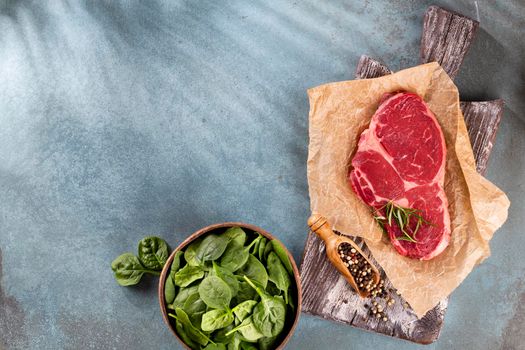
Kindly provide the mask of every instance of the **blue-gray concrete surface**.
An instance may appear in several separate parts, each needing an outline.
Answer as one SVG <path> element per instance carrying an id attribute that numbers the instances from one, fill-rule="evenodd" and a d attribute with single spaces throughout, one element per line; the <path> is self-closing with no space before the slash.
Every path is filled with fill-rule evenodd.
<path id="1" fill-rule="evenodd" d="M 125 251 L 135 251 L 136 242 L 147 233 L 163 236 L 173 247 L 199 227 L 219 221 L 240 220 L 262 226 L 283 240 L 299 262 L 306 237 L 309 202 L 306 176 L 308 103 L 305 89 L 325 82 L 350 79 L 359 56 L 365 52 L 397 69 L 417 64 L 422 16 L 430 1 L 112 1 L 30 1 L 0 0 L 0 349 L 160 349 L 181 348 L 161 321 L 157 304 L 155 279 L 148 279 L 138 288 L 121 288 L 115 283 L 109 265 L 113 258 Z M 465 99 L 505 98 L 507 104 L 487 177 L 507 192 L 512 202 L 508 221 L 491 242 L 492 256 L 471 274 L 452 295 L 441 338 L 427 349 L 525 349 L 524 183 L 525 167 L 525 65 L 525 8 L 522 1 L 479 1 L 442 1 L 438 3 L 481 20 L 481 29 L 457 81 Z M 288 349 L 416 349 L 420 346 L 303 315 Z"/>

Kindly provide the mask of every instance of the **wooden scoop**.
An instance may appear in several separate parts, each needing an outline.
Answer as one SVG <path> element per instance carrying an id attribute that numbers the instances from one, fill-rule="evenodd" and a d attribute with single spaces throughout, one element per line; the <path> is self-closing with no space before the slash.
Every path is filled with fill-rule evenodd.
<path id="1" fill-rule="evenodd" d="M 314 213 L 308 220 L 308 224 L 312 231 L 318 235 L 325 242 L 326 248 L 326 254 L 331 262 L 345 278 L 352 287 L 362 298 L 369 297 L 370 291 L 366 289 L 366 285 L 360 287 L 361 283 L 358 283 L 356 280 L 359 276 L 354 277 L 351 273 L 348 266 L 345 265 L 346 259 L 344 262 L 338 250 L 338 249 L 341 244 L 346 243 L 350 244 L 355 251 L 356 256 L 362 257 L 368 264 L 367 269 L 371 269 L 372 279 L 371 286 L 375 287 L 379 282 L 380 278 L 380 274 L 376 267 L 367 258 L 363 252 L 354 241 L 347 237 L 335 234 L 328 223 L 326 218 L 319 214 Z"/>

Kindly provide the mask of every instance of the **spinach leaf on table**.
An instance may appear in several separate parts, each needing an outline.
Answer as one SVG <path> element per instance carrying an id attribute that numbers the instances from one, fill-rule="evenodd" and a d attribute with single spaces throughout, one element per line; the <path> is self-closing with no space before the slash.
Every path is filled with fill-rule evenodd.
<path id="1" fill-rule="evenodd" d="M 198 287 L 200 298 L 210 307 L 214 308 L 223 309 L 228 308 L 232 297 L 230 288 L 227 283 L 217 276 L 213 276 L 209 275 L 203 280 Z"/>
<path id="2" fill-rule="evenodd" d="M 196 266 L 192 266 L 188 264 L 186 266 L 175 273 L 175 285 L 182 287 L 186 287 L 195 281 L 200 279 L 204 277 L 204 272 L 201 267 Z"/>
<path id="3" fill-rule="evenodd" d="M 139 260 L 134 254 L 130 253 L 124 253 L 118 257 L 112 262 L 111 267 L 114 273 L 115 278 L 121 286 L 127 286 L 136 285 L 141 279 L 144 273 L 148 273 L 156 275 L 160 275 L 159 272 L 150 270 L 144 267 Z"/>
<path id="4" fill-rule="evenodd" d="M 273 282 L 279 290 L 283 291 L 286 304 L 288 304 L 288 293 L 291 282 L 290 277 L 285 268 L 278 257 L 274 252 L 271 252 L 268 257 L 267 264 L 267 268 L 269 276 L 269 280 Z"/>
<path id="5" fill-rule="evenodd" d="M 168 247 L 166 243 L 163 239 L 153 236 L 148 236 L 139 241 L 138 248 L 138 256 L 143 266 L 149 269 L 158 271 L 162 269 L 168 258 Z"/>
<path id="6" fill-rule="evenodd" d="M 254 308 L 252 316 L 254 325 L 264 336 L 271 337 L 279 335 L 284 328 L 286 313 L 286 305 L 281 297 L 272 296 L 268 295 L 265 291 L 258 287 L 246 276 L 244 276 L 245 280 L 252 286 L 260 296 L 261 300 Z"/>
<path id="7" fill-rule="evenodd" d="M 234 317 L 231 310 L 227 309 L 217 309 L 206 312 L 202 317 L 201 329 L 206 332 L 211 332 L 228 326 L 233 323 Z"/>
<path id="8" fill-rule="evenodd" d="M 197 259 L 201 262 L 210 261 L 214 260 L 219 259 L 226 249 L 229 242 L 229 238 L 224 235 L 208 234 L 203 240 L 199 246 L 197 250 Z"/>
<path id="9" fill-rule="evenodd" d="M 240 246 L 244 246 L 246 239 L 246 234 L 244 230 L 242 228 L 238 227 L 233 227 L 228 229 L 222 234 L 228 237 L 228 238 L 230 242 L 234 241 L 240 245 Z"/>
<path id="10" fill-rule="evenodd" d="M 271 241 L 273 250 L 277 255 L 283 264 L 289 274 L 289 275 L 293 277 L 294 275 L 292 264 L 285 249 L 278 241 L 274 239 L 274 240 Z"/>
<path id="11" fill-rule="evenodd" d="M 213 262 L 213 267 L 210 274 L 213 275 L 217 276 L 227 283 L 231 290 L 232 296 L 233 298 L 237 295 L 239 288 L 239 282 L 231 271 L 226 268 L 220 266 Z"/>
<path id="12" fill-rule="evenodd" d="M 237 274 L 241 276 L 246 276 L 252 280 L 257 282 L 265 289 L 267 285 L 268 279 L 268 274 L 263 264 L 254 256 L 250 254 L 247 263 L 243 267 L 243 268 L 238 271 L 237 270 Z"/>

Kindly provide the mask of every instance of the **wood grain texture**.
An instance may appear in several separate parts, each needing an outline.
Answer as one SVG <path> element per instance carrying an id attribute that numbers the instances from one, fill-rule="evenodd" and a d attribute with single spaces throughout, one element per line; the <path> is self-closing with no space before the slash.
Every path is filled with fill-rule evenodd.
<path id="1" fill-rule="evenodd" d="M 301 275 L 303 287 L 303 311 L 307 313 L 367 330 L 384 334 L 423 344 L 434 342 L 439 337 L 448 303 L 448 298 L 442 301 L 420 319 L 408 308 L 403 307 L 405 301 L 394 292 L 389 294 L 397 301 L 393 306 L 386 309 L 389 321 L 383 322 L 368 316 L 368 310 L 366 306 L 370 304 L 371 300 L 358 297 L 344 279 L 330 263 L 326 257 L 325 247 L 322 240 L 310 232 L 308 236 L 301 268 Z M 503 104 L 501 100 L 483 102 L 462 102 L 461 104 L 476 159 L 478 172 L 482 173 L 486 170 L 487 162 L 499 124 Z M 380 76 L 391 73 L 387 66 L 367 56 L 361 56 L 355 75 L 357 79 Z M 364 243 L 360 238 L 352 237 L 374 263 L 375 261 Z M 394 291 L 394 288 L 380 268 L 381 275 L 387 290 Z"/>
<path id="2" fill-rule="evenodd" d="M 503 112 L 504 102 L 501 98 L 496 100 L 473 102 L 461 102 L 461 107 L 468 131 L 471 144 L 476 158 L 477 170 L 481 175 L 485 174 L 489 157 L 492 149 Z"/>
<path id="3" fill-rule="evenodd" d="M 386 75 L 393 73 L 388 67 L 380 62 L 373 59 L 365 55 L 362 55 L 359 61 L 356 69 L 355 74 L 356 79 L 364 79 L 380 77 Z"/>
<path id="4" fill-rule="evenodd" d="M 479 22 L 457 13 L 435 6 L 430 6 L 426 12 L 424 17 L 423 30 L 420 48 L 420 62 L 425 63 L 435 61 L 439 63 L 452 79 L 455 78 L 473 40 L 479 26 Z"/>

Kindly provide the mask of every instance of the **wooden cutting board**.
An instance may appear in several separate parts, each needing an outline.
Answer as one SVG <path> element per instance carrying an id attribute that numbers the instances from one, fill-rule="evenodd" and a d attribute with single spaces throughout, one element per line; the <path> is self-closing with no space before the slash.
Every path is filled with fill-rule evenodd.
<path id="1" fill-rule="evenodd" d="M 390 295 L 396 302 L 386 309 L 388 321 L 384 321 L 368 316 L 372 300 L 360 298 L 331 264 L 326 257 L 323 241 L 309 231 L 301 266 L 301 275 L 303 291 L 303 311 L 307 313 L 367 330 L 423 344 L 433 343 L 439 336 L 448 302 L 448 298 L 442 301 L 419 320 L 410 307 L 406 307 L 403 298 L 395 293 L 393 287 L 381 268 L 380 270 L 387 290 L 391 290 Z M 421 63 L 436 61 L 445 69 L 451 78 L 455 77 L 479 26 L 478 22 L 456 13 L 432 5 L 425 14 L 420 54 Z M 463 112 L 479 173 L 484 174 L 488 160 L 498 128 L 503 108 L 503 100 L 475 102 L 461 102 L 461 107 Z M 366 56 L 362 56 L 358 64 L 355 75 L 357 79 L 377 77 L 392 73 L 385 65 Z M 370 252 L 360 238 L 354 239 L 370 257 Z M 370 259 L 379 267 L 371 256 Z"/>

